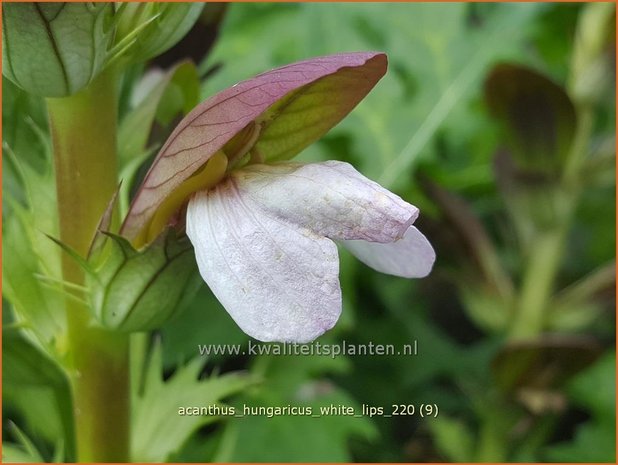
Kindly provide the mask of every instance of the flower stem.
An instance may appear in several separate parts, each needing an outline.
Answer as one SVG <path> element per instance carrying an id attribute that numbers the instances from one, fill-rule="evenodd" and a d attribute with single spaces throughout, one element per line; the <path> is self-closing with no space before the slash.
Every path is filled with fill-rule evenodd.
<path id="1" fill-rule="evenodd" d="M 510 329 L 510 336 L 515 339 L 532 338 L 537 336 L 543 331 L 549 303 L 554 289 L 554 285 L 565 250 L 565 243 L 580 194 L 578 178 L 580 174 L 582 164 L 587 154 L 587 149 L 594 125 L 594 114 L 589 106 L 583 105 L 578 112 L 579 118 L 570 153 L 565 165 L 565 169 L 560 188 L 562 192 L 559 199 L 558 215 L 552 226 L 545 230 L 538 231 L 530 251 L 521 289 L 520 296 L 513 323 Z"/>
<path id="2" fill-rule="evenodd" d="M 523 280 L 517 311 L 511 330 L 511 336 L 516 339 L 527 338 L 532 338 L 542 333 L 547 307 L 553 292 L 554 283 L 559 266 L 563 257 L 566 228 L 556 227 L 538 234 L 531 249 L 527 266 Z"/>
<path id="3" fill-rule="evenodd" d="M 116 133 L 117 117 L 117 94 L 115 73 L 108 71 L 96 78 L 86 89 L 66 98 L 47 99 L 53 143 L 60 232 L 60 239 L 82 256 L 86 256 L 100 218 L 117 187 Z M 87 306 L 72 299 L 66 299 L 66 308 L 68 324 L 69 357 L 77 447 L 77 460 L 81 462 L 118 462 L 129 461 L 129 383 L 128 336 L 99 329 L 91 325 L 91 315 Z M 84 273 L 75 260 L 63 253 L 62 266 L 64 280 L 76 284 L 84 284 Z"/>

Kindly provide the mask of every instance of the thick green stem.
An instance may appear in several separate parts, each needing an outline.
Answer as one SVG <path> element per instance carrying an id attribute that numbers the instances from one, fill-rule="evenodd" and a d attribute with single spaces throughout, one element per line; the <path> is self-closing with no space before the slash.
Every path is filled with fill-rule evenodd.
<path id="1" fill-rule="evenodd" d="M 593 109 L 587 104 L 577 105 L 578 124 L 573 143 L 572 148 L 567 161 L 564 173 L 564 181 L 572 185 L 577 184 L 576 180 L 587 155 L 588 155 L 587 148 L 593 129 L 595 119 Z"/>
<path id="2" fill-rule="evenodd" d="M 86 255 L 100 218 L 116 189 L 117 178 L 116 135 L 117 111 L 116 84 L 114 73 L 108 72 L 101 75 L 84 90 L 70 97 L 48 100 L 48 104 L 54 151 L 60 232 L 60 239 L 83 256 Z M 129 461 L 129 385 L 128 336 L 118 333 L 112 333 L 92 326 L 89 309 L 83 304 L 68 298 L 66 304 L 69 333 L 71 376 L 74 400 L 74 413 L 77 444 L 77 459 L 81 462 L 118 462 Z M 80 284 L 84 283 L 84 273 L 78 264 L 66 254 L 62 254 L 63 277 L 65 281 Z"/>
<path id="3" fill-rule="evenodd" d="M 542 331 L 547 307 L 553 292 L 554 281 L 564 252 L 565 228 L 556 227 L 539 233 L 531 249 L 521 289 L 517 311 L 511 329 L 511 337 L 516 338 L 531 338 L 536 336 Z"/>
<path id="4" fill-rule="evenodd" d="M 577 179 L 583 162 L 587 153 L 587 148 L 594 124 L 594 116 L 590 107 L 584 106 L 579 109 L 579 119 L 572 147 L 567 160 L 561 188 L 562 194 L 557 191 L 553 193 L 557 200 L 555 211 L 557 216 L 554 220 L 554 224 L 547 229 L 538 231 L 534 239 L 534 243 L 530 251 L 521 289 L 518 306 L 515 313 L 510 335 L 514 339 L 532 338 L 538 335 L 543 329 L 544 319 L 547 313 L 547 307 L 553 292 L 554 283 L 564 251 L 566 237 L 579 196 L 578 184 Z"/>

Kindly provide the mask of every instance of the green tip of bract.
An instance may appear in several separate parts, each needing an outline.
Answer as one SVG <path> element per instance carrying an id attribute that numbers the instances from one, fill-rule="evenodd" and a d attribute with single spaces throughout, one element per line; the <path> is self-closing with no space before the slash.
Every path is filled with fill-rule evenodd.
<path id="1" fill-rule="evenodd" d="M 119 14 L 118 28 L 116 38 L 116 44 L 126 43 L 128 48 L 127 59 L 132 62 L 148 60 L 166 51 L 178 42 L 188 32 L 198 19 L 203 9 L 204 3 L 177 3 L 159 2 L 135 3 L 129 2 L 116 9 Z"/>

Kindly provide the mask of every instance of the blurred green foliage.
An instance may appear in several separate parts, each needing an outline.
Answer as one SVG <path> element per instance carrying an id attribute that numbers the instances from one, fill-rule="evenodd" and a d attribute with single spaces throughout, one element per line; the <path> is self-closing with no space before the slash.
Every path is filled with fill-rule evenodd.
<path id="1" fill-rule="evenodd" d="M 213 49 L 195 69 L 185 64 L 162 73 L 135 64 L 125 75 L 121 102 L 120 153 L 126 179 L 143 176 L 149 160 L 173 128 L 174 120 L 196 103 L 198 84 L 203 98 L 266 69 L 313 56 L 353 50 L 381 50 L 389 55 L 389 73 L 347 119 L 298 157 L 303 161 L 344 160 L 421 208 L 420 227 L 436 247 L 438 260 L 431 276 L 418 282 L 377 274 L 341 250 L 341 279 L 345 311 L 338 325 L 319 341 L 403 345 L 418 340 L 419 356 L 323 357 L 214 356 L 199 360 L 197 344 L 246 344 L 247 339 L 204 285 L 177 318 L 156 332 L 156 342 L 139 335 L 134 372 L 136 410 L 134 448 L 137 460 L 210 461 L 455 461 L 615 461 L 615 304 L 612 290 L 615 283 L 615 76 L 607 70 L 596 101 L 582 100 L 572 91 L 574 55 L 576 31 L 588 6 L 573 4 L 336 4 L 263 4 L 229 4 L 223 16 L 207 6 L 195 29 L 220 31 Z M 513 199 L 528 187 L 513 194 L 495 169 L 497 154 L 510 150 L 507 123 L 492 117 L 483 86 L 497 65 L 506 62 L 551 82 L 575 110 L 578 123 L 590 120 L 575 176 L 559 182 L 571 208 L 539 331 L 527 335 L 525 351 L 512 339 L 511 328 L 530 260 L 520 230 L 532 227 L 530 205 L 545 208 L 538 194 L 513 208 Z M 5 387 L 16 379 L 27 390 L 5 390 L 3 427 L 10 445 L 4 447 L 4 461 L 62 458 L 63 403 L 67 396 L 65 380 L 31 339 L 21 337 L 9 351 L 11 322 L 4 319 L 4 373 L 19 357 L 27 359 L 19 378 L 4 375 Z M 34 232 L 12 234 L 15 242 L 7 243 L 6 230 L 24 228 L 15 217 L 27 202 L 23 164 L 34 183 L 49 167 L 48 131 L 43 102 L 27 95 L 5 80 L 3 101 L 4 153 L 3 192 L 15 202 L 5 202 L 5 250 L 21 250 L 43 242 Z M 228 403 L 235 406 L 306 405 L 390 406 L 394 404 L 438 404 L 440 412 L 436 419 L 411 416 L 361 418 L 338 416 L 317 419 L 292 416 L 229 418 L 217 423 L 189 420 L 175 415 L 174 404 L 207 405 L 218 382 L 220 388 L 212 402 L 239 391 Z M 21 260 L 14 269 L 31 276 L 32 300 L 50 291 L 33 277 L 45 265 Z M 595 62 L 615 56 L 613 29 L 593 52 Z M 526 374 L 505 388 L 502 375 L 517 369 Z M 34 377 L 26 368 L 34 364 L 44 367 Z M 530 241 L 537 243 L 539 229 L 532 229 Z M 122 186 L 129 194 L 138 181 Z M 45 204 L 41 199 L 31 201 L 38 208 Z"/>

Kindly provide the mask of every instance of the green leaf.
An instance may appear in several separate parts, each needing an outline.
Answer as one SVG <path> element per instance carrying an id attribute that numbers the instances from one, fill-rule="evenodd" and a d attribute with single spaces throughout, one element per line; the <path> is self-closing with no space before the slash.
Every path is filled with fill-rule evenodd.
<path id="1" fill-rule="evenodd" d="M 487 67 L 499 57 L 515 55 L 523 50 L 524 36 L 522 32 L 540 10 L 538 5 L 507 4 L 501 5 L 486 16 L 479 27 L 471 27 L 467 19 L 468 10 L 465 5 L 425 4 L 423 9 L 419 5 L 416 19 L 409 18 L 416 12 L 409 11 L 394 23 L 407 30 L 407 34 L 394 33 L 389 43 L 401 52 L 398 61 L 401 71 L 395 78 L 392 89 L 383 88 L 384 95 L 381 100 L 398 101 L 396 95 L 406 102 L 400 112 L 390 107 L 391 119 L 386 125 L 377 121 L 378 114 L 370 115 L 371 108 L 367 108 L 367 114 L 358 114 L 367 120 L 368 131 L 365 140 L 371 135 L 377 140 L 371 146 L 376 147 L 378 138 L 385 128 L 394 134 L 392 141 L 385 141 L 381 136 L 383 149 L 378 146 L 381 159 L 375 160 L 386 164 L 377 180 L 388 187 L 402 186 L 406 174 L 413 170 L 421 160 L 435 159 L 437 151 L 432 141 L 444 131 L 457 132 L 459 137 L 465 137 L 476 129 L 461 123 L 463 114 L 477 95 Z M 404 25 L 406 20 L 414 21 L 414 25 Z M 357 140 L 357 144 L 363 144 L 364 140 Z M 406 39 L 411 44 L 404 46 Z M 393 119 L 398 114 L 399 122 Z M 374 162 L 370 168 L 376 169 Z"/>
<path id="2" fill-rule="evenodd" d="M 242 390 L 255 383 L 255 379 L 243 373 L 230 373 L 222 375 L 213 375 L 202 379 L 200 375 L 204 363 L 203 359 L 195 358 L 185 366 L 179 367 L 171 377 L 164 381 L 162 371 L 162 349 L 160 343 L 156 343 L 153 349 L 143 377 L 143 390 L 135 386 L 133 401 L 131 456 L 133 461 L 146 462 L 164 462 L 184 444 L 191 435 L 201 426 L 220 420 L 220 417 L 199 415 L 185 416 L 179 415 L 179 407 L 202 407 L 216 404 L 220 406 L 223 399 Z"/>
<path id="3" fill-rule="evenodd" d="M 161 332 L 164 342 L 164 364 L 166 368 L 171 368 L 180 361 L 192 358 L 200 344 L 236 344 L 241 345 L 247 343 L 247 337 L 231 318 L 227 312 L 196 272 L 195 279 L 200 287 L 196 295 L 186 303 L 185 308 L 180 309 L 178 318 L 175 318 L 161 328 Z M 210 354 L 211 362 L 218 363 L 224 358 L 224 354 Z"/>
<path id="4" fill-rule="evenodd" d="M 615 367 L 615 353 L 608 353 L 594 364 L 580 374 L 569 383 L 568 390 L 571 399 L 578 405 L 588 408 L 598 421 L 613 425 L 615 420 L 616 388 Z"/>
<path id="5" fill-rule="evenodd" d="M 310 416 L 274 416 L 270 418 L 265 415 L 253 415 L 233 420 L 225 434 L 234 437 L 233 446 L 228 446 L 228 454 L 219 453 L 215 458 L 216 461 L 233 462 L 350 462 L 352 458 L 348 446 L 348 441 L 353 437 L 367 439 L 376 439 L 376 429 L 368 419 L 342 415 L 324 416 L 320 418 L 314 418 Z M 248 398 L 246 405 L 253 408 L 291 405 L 309 407 L 316 412 L 322 407 L 343 405 L 354 408 L 356 412 L 361 412 L 361 406 L 342 390 L 325 381 L 298 386 L 299 390 L 327 391 L 308 402 L 288 399 L 275 403 L 255 397 Z"/>
<path id="6" fill-rule="evenodd" d="M 32 442 L 22 431 L 18 429 L 16 425 L 13 425 L 14 432 L 18 438 L 20 444 L 7 443 L 3 442 L 2 447 L 2 463 L 40 463 L 44 462 L 43 458 Z"/>
<path id="7" fill-rule="evenodd" d="M 615 421 L 616 403 L 616 354 L 612 351 L 600 359 L 593 365 L 581 373 L 569 383 L 567 390 L 569 397 L 576 405 L 586 408 L 592 415 L 591 419 L 578 428 L 572 441 L 557 444 L 546 448 L 545 453 L 550 461 L 589 462 L 606 462 L 615 463 L 616 437 L 616 425 Z"/>
<path id="8" fill-rule="evenodd" d="M 19 114 L 25 112 L 36 117 L 37 121 L 17 118 L 11 123 L 3 149 L 6 165 L 11 166 L 11 175 L 18 184 L 18 192 L 5 190 L 4 204 L 5 210 L 3 233 L 3 245 L 6 251 L 3 262 L 4 297 L 13 304 L 18 323 L 24 325 L 31 334 L 35 334 L 42 346 L 51 354 L 55 354 L 54 344 L 63 342 L 57 340 L 57 336 L 64 333 L 65 323 L 63 302 L 59 293 L 49 288 L 48 283 L 61 280 L 61 269 L 60 250 L 45 235 L 57 235 L 57 223 L 55 182 L 51 165 L 50 142 L 45 129 L 38 124 L 45 124 L 45 117 L 41 121 L 38 111 L 42 102 L 34 97 L 26 98 L 26 94 L 9 82 L 6 100 L 14 99 L 14 105 L 9 108 Z M 14 143 L 19 152 L 15 152 L 9 141 Z"/>
<path id="9" fill-rule="evenodd" d="M 15 425 L 11 423 L 9 425 L 13 431 L 13 435 L 17 436 L 18 443 L 2 442 L 2 463 L 40 463 L 45 462 L 42 454 L 38 451 L 36 447 L 27 435 L 23 432 Z M 63 463 L 67 461 L 65 457 L 64 450 L 62 443 L 58 443 L 55 449 L 52 463 Z"/>
<path id="10" fill-rule="evenodd" d="M 36 451 L 26 450 L 24 448 L 14 444 L 6 442 L 2 442 L 2 463 L 41 463 L 44 461 Z"/>
<path id="11" fill-rule="evenodd" d="M 466 141 L 484 128 L 471 117 L 471 108 L 478 96 L 487 67 L 498 58 L 529 57 L 527 37 L 535 18 L 546 6 L 535 4 L 503 4 L 489 10 L 478 23 L 471 21 L 471 6 L 462 4 L 420 3 L 381 4 L 361 3 L 339 4 L 297 3 L 279 9 L 256 5 L 231 6 L 220 39 L 201 70 L 222 62 L 223 68 L 205 82 L 203 93 L 211 93 L 225 87 L 228 82 L 240 79 L 247 73 L 278 66 L 303 56 L 311 56 L 348 50 L 387 50 L 389 54 L 389 72 L 351 115 L 344 120 L 319 144 L 312 145 L 300 156 L 307 161 L 337 158 L 352 162 L 364 174 L 390 189 L 405 186 L 410 172 L 423 160 L 434 160 L 437 154 L 433 138 L 441 131 L 456 132 L 457 141 Z M 471 168 L 462 162 L 464 168 L 452 171 L 450 175 L 466 181 Z M 336 139 L 346 141 L 346 145 L 334 151 L 332 142 Z M 287 37 L 284 44 L 280 39 L 281 35 Z"/>
<path id="12" fill-rule="evenodd" d="M 4 384 L 14 387 L 25 385 L 63 386 L 67 383 L 64 374 L 56 363 L 46 355 L 26 340 L 17 329 L 3 329 L 3 366 L 5 370 L 3 380 Z"/>
<path id="13" fill-rule="evenodd" d="M 41 134 L 47 135 L 47 113 L 44 100 L 24 91 L 3 76 L 2 81 L 2 122 L 3 152 L 7 146 L 19 157 L 20 162 L 28 164 L 40 172 L 48 165 L 46 158 L 50 153 L 48 149 L 49 142 L 40 138 Z"/>
<path id="14" fill-rule="evenodd" d="M 348 446 L 349 441 L 352 437 L 375 441 L 377 434 L 375 427 L 368 418 L 340 415 L 329 415 L 318 418 L 305 415 L 285 415 L 269 417 L 265 415 L 247 415 L 241 418 L 233 418 L 226 427 L 221 447 L 212 460 L 226 462 L 348 462 L 352 460 Z M 261 356 L 256 359 L 251 371 L 265 380 L 234 403 L 238 413 L 243 413 L 245 405 L 250 408 L 284 406 L 289 405 L 311 409 L 312 413 L 320 414 L 320 407 L 338 406 L 342 405 L 354 408 L 356 413 L 362 413 L 362 406 L 345 391 L 327 378 L 325 373 L 344 373 L 349 367 L 349 361 L 345 357 L 333 358 L 321 356 Z"/>
<path id="15" fill-rule="evenodd" d="M 73 446 L 73 426 L 72 409 L 70 389 L 67 375 L 58 363 L 32 344 L 17 330 L 3 329 L 3 373 L 4 399 L 7 405 L 14 405 L 29 420 L 28 424 L 37 432 L 53 442 L 61 442 L 69 445 L 70 450 Z"/>
<path id="16" fill-rule="evenodd" d="M 3 74 L 29 93 L 47 97 L 62 97 L 75 93 L 87 85 L 102 69 L 105 64 L 113 31 L 108 27 L 113 15 L 113 6 L 108 3 L 91 4 L 85 3 L 14 3 L 5 7 L 2 12 Z"/>
<path id="17" fill-rule="evenodd" d="M 615 432 L 612 432 L 611 428 L 592 423 L 586 423 L 578 429 L 573 441 L 571 442 L 553 446 L 547 450 L 546 460 L 554 462 L 567 462 L 571 463 L 575 462 L 588 463 L 615 463 Z"/>
<path id="18" fill-rule="evenodd" d="M 10 218 L 5 219 L 3 245 L 8 252 L 3 256 L 3 287 L 4 295 L 12 304 L 18 321 L 24 324 L 28 330 L 33 332 L 49 352 L 54 345 L 59 335 L 65 333 L 64 309 L 62 300 L 59 294 L 43 286 L 37 275 L 46 274 L 37 255 L 33 253 L 34 247 L 27 229 L 22 218 L 16 215 Z M 40 241 L 48 241 L 41 233 Z"/>
<path id="19" fill-rule="evenodd" d="M 28 436 L 15 424 L 11 422 L 10 427 L 11 431 L 16 437 L 19 444 L 23 449 L 27 455 L 33 458 L 38 462 L 42 462 L 43 461 L 39 452 L 36 447 Z"/>
<path id="20" fill-rule="evenodd" d="M 14 169 L 15 176 L 19 177 L 21 196 L 24 200 L 18 203 L 16 198 L 9 194 L 5 199 L 5 205 L 12 207 L 11 211 L 20 223 L 27 236 L 36 259 L 40 264 L 42 274 L 55 278 L 59 278 L 61 273 L 61 258 L 56 245 L 45 237 L 45 235 L 58 236 L 58 228 L 55 181 L 53 168 L 51 162 L 51 142 L 46 130 L 40 127 L 36 123 L 25 121 L 32 131 L 30 145 L 19 145 L 20 152 L 15 152 L 12 147 L 7 144 L 3 146 L 4 155 Z"/>
<path id="21" fill-rule="evenodd" d="M 19 193 L 8 191 L 5 204 L 11 208 L 15 202 L 22 207 L 13 211 L 24 223 L 34 249 L 46 270 L 52 274 L 60 271 L 60 254 L 53 253 L 54 245 L 46 240 L 41 240 L 41 233 L 56 235 L 58 228 L 57 224 L 55 179 L 51 160 L 52 156 L 51 141 L 48 133 L 46 119 L 39 120 L 37 115 L 37 122 L 33 119 L 16 117 L 9 128 L 13 128 L 13 133 L 9 132 L 3 144 L 3 153 L 11 172 L 12 181 L 19 184 Z M 17 100 L 22 102 L 9 109 L 19 115 L 23 113 L 35 116 L 39 111 L 46 112 L 41 100 L 33 97 L 24 101 L 26 94 L 10 84 L 8 96 L 13 92 L 18 94 Z"/>
<path id="22" fill-rule="evenodd" d="M 462 421 L 442 414 L 437 418 L 431 420 L 428 424 L 432 432 L 433 438 L 439 451 L 443 453 L 449 461 L 456 462 L 473 462 L 473 453 L 474 439 L 470 431 Z"/>
<path id="23" fill-rule="evenodd" d="M 613 291 L 616 286 L 616 264 L 615 260 L 590 272 L 575 283 L 564 289 L 555 297 L 549 307 L 547 318 L 548 327 L 552 329 L 566 331 L 580 330 L 588 326 L 602 314 L 604 307 L 600 302 L 600 296 L 604 293 Z"/>

